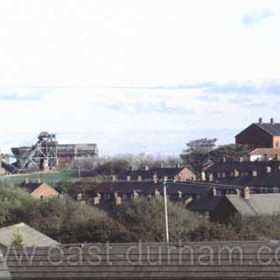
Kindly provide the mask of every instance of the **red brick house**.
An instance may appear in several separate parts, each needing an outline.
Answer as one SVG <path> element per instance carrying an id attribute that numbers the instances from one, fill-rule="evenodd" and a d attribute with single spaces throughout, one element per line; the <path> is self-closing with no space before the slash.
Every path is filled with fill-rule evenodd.
<path id="1" fill-rule="evenodd" d="M 24 190 L 30 193 L 31 196 L 36 199 L 47 199 L 53 197 L 59 197 L 60 194 L 53 188 L 47 184 L 46 183 L 42 183 L 39 181 L 36 183 L 25 181 L 27 182 L 22 183 L 19 187 Z"/>
<path id="2" fill-rule="evenodd" d="M 254 148 L 275 148 L 280 149 L 280 123 L 274 123 L 273 119 L 270 120 L 270 123 L 263 123 L 262 119 L 260 118 L 258 123 L 254 123 L 252 124 L 244 130 L 237 135 L 236 136 L 236 144 L 240 144 L 252 146 Z"/>

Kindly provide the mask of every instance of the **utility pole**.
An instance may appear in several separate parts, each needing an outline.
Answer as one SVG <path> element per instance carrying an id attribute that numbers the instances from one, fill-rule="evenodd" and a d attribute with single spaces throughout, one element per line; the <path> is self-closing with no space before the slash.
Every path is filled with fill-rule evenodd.
<path id="1" fill-rule="evenodd" d="M 163 186 L 164 188 L 163 187 L 164 195 L 164 201 L 165 215 L 165 219 L 166 235 L 166 240 L 168 244 L 169 242 L 169 232 L 168 217 L 167 200 L 167 178 L 164 178 Z"/>

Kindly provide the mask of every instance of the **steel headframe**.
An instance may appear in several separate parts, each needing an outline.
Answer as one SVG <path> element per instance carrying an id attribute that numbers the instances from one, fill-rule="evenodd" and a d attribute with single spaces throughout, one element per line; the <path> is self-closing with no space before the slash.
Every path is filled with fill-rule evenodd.
<path id="1" fill-rule="evenodd" d="M 56 134 L 51 134 L 47 132 L 41 132 L 38 137 L 38 141 L 25 156 L 23 159 L 24 159 L 23 163 L 19 169 L 18 173 L 20 173 L 24 170 L 27 169 L 31 169 L 33 168 L 39 170 L 44 170 L 46 166 L 47 167 L 51 170 L 57 166 L 57 147 Z"/>

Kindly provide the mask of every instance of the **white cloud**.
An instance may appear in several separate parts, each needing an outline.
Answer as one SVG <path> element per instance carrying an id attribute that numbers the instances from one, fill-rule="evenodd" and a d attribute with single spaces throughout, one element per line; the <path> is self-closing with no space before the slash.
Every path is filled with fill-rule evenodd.
<path id="1" fill-rule="evenodd" d="M 0 112 L 8 118 L 2 125 L 2 136 L 9 134 L 12 142 L 35 135 L 41 130 L 48 130 L 60 133 L 62 141 L 96 141 L 104 152 L 115 152 L 128 149 L 135 151 L 139 147 L 145 151 L 177 151 L 181 149 L 178 144 L 206 132 L 205 127 L 214 129 L 220 136 L 226 130 L 236 131 L 259 116 L 268 117 L 277 113 L 278 100 L 272 95 L 267 99 L 268 87 L 264 90 L 263 81 L 279 81 L 279 49 L 280 3 L 276 0 L 228 0 L 133 1 L 62 0 L 58 1 L 28 0 L 2 0 L 0 4 Z M 244 99 L 239 93 L 241 85 L 246 85 L 247 81 L 261 90 L 257 100 L 265 105 L 262 110 Z M 248 15 L 267 10 L 274 14 L 252 28 L 245 27 L 241 19 Z M 207 89 L 199 87 L 185 88 L 179 85 L 206 84 L 213 80 L 212 87 Z M 224 140 L 231 141 L 233 135 L 227 135 Z M 6 144 L 9 140 L 4 137 L 1 143 Z M 163 86 L 170 86 L 169 91 Z"/>

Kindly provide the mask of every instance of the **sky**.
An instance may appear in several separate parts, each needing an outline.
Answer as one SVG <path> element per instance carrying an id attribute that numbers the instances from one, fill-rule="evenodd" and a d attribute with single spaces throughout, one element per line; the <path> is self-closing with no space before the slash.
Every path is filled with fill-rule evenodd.
<path id="1" fill-rule="evenodd" d="M 235 134 L 261 117 L 267 122 L 273 116 L 279 123 L 280 63 L 280 0 L 274 0 L 147 0 L 6 0 L 0 0 L 0 111 L 1 115 L 0 144 L 1 151 L 8 152 L 11 146 L 33 144 L 41 130 L 56 133 L 60 143 L 98 143 L 101 156 L 124 153 L 179 154 L 188 141 L 199 138 L 218 138 L 218 144 L 233 143 Z"/>

